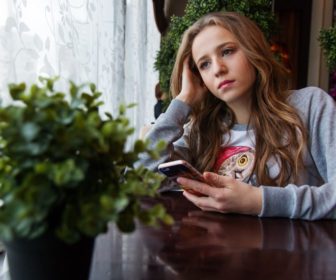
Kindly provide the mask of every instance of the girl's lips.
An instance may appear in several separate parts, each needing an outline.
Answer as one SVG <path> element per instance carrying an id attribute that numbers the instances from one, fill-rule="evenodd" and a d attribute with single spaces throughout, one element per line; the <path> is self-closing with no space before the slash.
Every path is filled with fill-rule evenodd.
<path id="1" fill-rule="evenodd" d="M 226 80 L 222 82 L 221 82 L 218 87 L 218 89 L 223 88 L 228 86 L 234 82 L 234 80 Z"/>

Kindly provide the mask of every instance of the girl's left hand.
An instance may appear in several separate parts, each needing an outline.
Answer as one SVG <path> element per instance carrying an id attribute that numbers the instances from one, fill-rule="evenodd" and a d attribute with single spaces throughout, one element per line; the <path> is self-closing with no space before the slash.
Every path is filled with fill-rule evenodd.
<path id="1" fill-rule="evenodd" d="M 262 192 L 260 188 L 252 186 L 228 176 L 223 176 L 210 172 L 205 172 L 203 176 L 206 182 L 205 183 L 182 177 L 178 177 L 177 182 L 181 185 L 198 193 L 204 194 L 204 196 L 196 196 L 187 191 L 183 192 L 184 196 L 202 210 L 207 211 L 212 211 L 226 213 L 236 213 L 257 215 L 261 212 L 262 204 Z"/>

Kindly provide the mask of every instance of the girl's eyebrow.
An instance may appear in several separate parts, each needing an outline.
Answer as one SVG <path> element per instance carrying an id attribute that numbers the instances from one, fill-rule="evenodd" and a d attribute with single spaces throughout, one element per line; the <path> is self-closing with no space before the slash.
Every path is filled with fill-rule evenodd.
<path id="1" fill-rule="evenodd" d="M 229 44 L 233 44 L 235 43 L 230 41 L 228 42 L 223 43 L 219 45 L 214 49 L 217 51 L 222 48 Z M 202 56 L 196 61 L 196 65 L 197 64 L 204 59 L 207 58 L 208 55 L 206 54 Z"/>

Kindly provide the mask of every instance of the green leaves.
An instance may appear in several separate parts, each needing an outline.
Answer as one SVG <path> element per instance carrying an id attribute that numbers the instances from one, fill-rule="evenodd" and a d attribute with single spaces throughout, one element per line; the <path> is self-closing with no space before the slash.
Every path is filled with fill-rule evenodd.
<path id="1" fill-rule="evenodd" d="M 334 26 L 329 28 L 323 29 L 320 31 L 320 35 L 319 40 L 325 56 L 326 56 L 327 64 L 330 70 L 331 71 L 332 71 L 336 70 L 336 26 Z"/>
<path id="2" fill-rule="evenodd" d="M 255 0 L 251 1 L 241 0 L 232 0 L 230 1 L 224 1 L 228 3 L 225 8 L 228 11 L 233 11 L 238 12 L 245 15 L 257 23 L 257 24 L 264 33 L 266 38 L 270 39 L 272 34 L 274 34 L 276 30 L 276 24 L 274 16 L 271 11 L 272 7 L 272 1 L 268 0 Z"/>
<path id="3" fill-rule="evenodd" d="M 100 94 L 94 84 L 77 85 L 70 81 L 68 93 L 54 91 L 56 79 L 39 78 L 42 84 L 34 84 L 27 90 L 26 84 L 10 85 L 10 93 L 15 100 L 20 100 L 22 104 L 0 108 L 0 195 L 2 202 L 0 209 L 0 238 L 8 240 L 19 237 L 34 238 L 48 229 L 53 229 L 60 238 L 68 242 L 76 242 L 82 235 L 94 236 L 106 230 L 108 222 L 115 221 L 122 230 L 129 231 L 134 229 L 136 219 L 146 216 L 145 222 L 152 224 L 161 219 L 165 222 L 166 216 L 161 212 L 143 209 L 139 202 L 142 197 L 155 196 L 163 177 L 142 167 L 137 169 L 132 168 L 140 153 L 147 153 L 157 157 L 164 146 L 162 142 L 156 149 L 150 150 L 148 142 L 136 141 L 133 150 L 125 151 L 125 145 L 129 135 L 134 131 L 125 115 L 126 111 L 135 105 L 121 105 L 117 116 L 109 115 L 104 120 L 99 116 Z"/>
<path id="4" fill-rule="evenodd" d="M 35 171 L 39 174 L 44 174 L 52 183 L 56 187 L 68 187 L 72 188 L 79 184 L 84 180 L 85 176 L 85 168 L 80 166 L 76 166 L 76 162 L 72 159 L 68 159 L 63 162 L 53 163 L 48 162 L 36 164 Z"/>
<path id="5" fill-rule="evenodd" d="M 38 134 L 40 128 L 34 123 L 28 122 L 29 123 L 25 123 L 22 127 L 22 131 L 21 132 L 24 139 L 28 142 L 34 140 Z"/>
<path id="6" fill-rule="evenodd" d="M 23 83 L 19 83 L 21 84 L 9 84 L 9 87 L 10 93 L 13 99 L 21 99 L 22 95 L 24 92 L 26 88 L 26 85 Z"/>

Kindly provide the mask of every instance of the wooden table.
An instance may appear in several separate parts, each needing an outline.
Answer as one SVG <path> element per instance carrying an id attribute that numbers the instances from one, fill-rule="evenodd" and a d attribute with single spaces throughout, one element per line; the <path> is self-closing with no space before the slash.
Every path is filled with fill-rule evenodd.
<path id="1" fill-rule="evenodd" d="M 133 234 L 121 234 L 115 226 L 111 226 L 108 233 L 97 237 L 93 263 L 91 269 L 91 280 L 119 279 L 153 279 L 157 280 L 166 279 L 267 279 L 271 280 L 278 279 L 336 279 L 336 221 L 325 220 L 313 222 L 285 219 L 251 217 L 242 215 L 227 215 L 215 213 L 202 212 L 196 208 L 183 197 L 181 193 L 164 194 L 160 199 L 175 220 L 175 224 L 170 227 L 152 228 L 139 225 Z"/>

